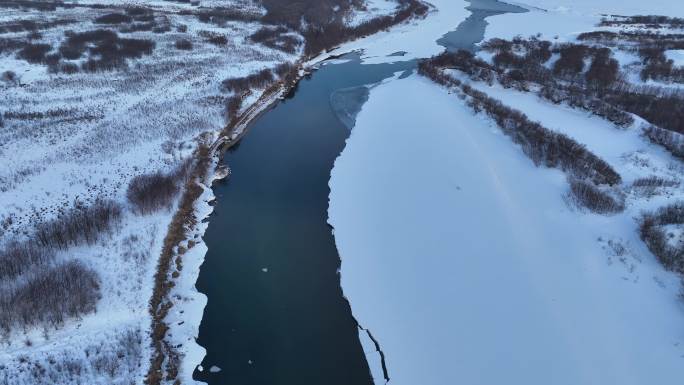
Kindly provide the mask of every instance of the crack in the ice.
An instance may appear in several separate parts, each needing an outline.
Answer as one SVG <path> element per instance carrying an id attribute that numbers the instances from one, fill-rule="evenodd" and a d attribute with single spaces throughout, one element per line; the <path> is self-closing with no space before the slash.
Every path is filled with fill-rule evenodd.
<path id="1" fill-rule="evenodd" d="M 380 356 L 381 361 L 381 365 L 385 382 L 386 385 L 390 380 L 387 368 L 384 352 L 383 352 L 377 339 L 374 337 L 369 329 L 363 327 L 356 321 L 358 328 L 366 333 L 373 343 L 376 349 Z"/>

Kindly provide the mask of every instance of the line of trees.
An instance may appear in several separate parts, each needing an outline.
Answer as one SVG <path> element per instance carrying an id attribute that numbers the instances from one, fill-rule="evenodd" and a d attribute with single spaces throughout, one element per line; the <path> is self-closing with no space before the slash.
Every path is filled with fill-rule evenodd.
<path id="1" fill-rule="evenodd" d="M 609 48 L 565 43 L 557 47 L 551 47 L 551 51 L 560 52 L 560 59 L 554 63 L 553 71 L 549 71 L 544 64 L 549 55 L 543 53 L 544 46 L 538 40 L 532 39 L 526 41 L 521 39 L 510 41 L 496 39 L 484 44 L 483 48 L 491 52 L 496 52 L 492 59 L 493 65 L 485 68 L 495 74 L 504 86 L 527 90 L 526 81 L 541 85 L 539 95 L 555 103 L 566 102 L 574 107 L 582 108 L 607 119 L 619 126 L 628 126 L 635 122 L 631 114 L 637 115 L 662 128 L 684 134 L 684 93 L 670 90 L 660 87 L 649 87 L 631 84 L 623 80 L 624 76 L 620 71 L 618 62 L 612 56 Z M 643 72 L 652 71 L 648 68 L 659 68 L 665 59 L 663 48 L 641 48 L 639 52 L 647 65 Z M 665 72 L 655 77 L 676 76 L 677 72 L 668 66 Z M 461 66 L 483 66 L 479 61 L 471 60 Z M 588 70 L 584 70 L 584 61 L 588 58 L 592 60 Z M 515 53 L 521 51 L 528 53 L 521 55 Z"/>
<path id="2" fill-rule="evenodd" d="M 393 16 L 382 16 L 371 19 L 354 27 L 350 27 L 341 22 L 335 22 L 321 25 L 317 24 L 310 25 L 307 29 L 301 32 L 306 40 L 305 54 L 312 56 L 326 50 L 352 39 L 368 36 L 403 22 L 413 17 L 421 17 L 427 14 L 429 9 L 427 5 L 417 0 L 400 0 L 400 9 Z"/>
<path id="3" fill-rule="evenodd" d="M 268 13 L 260 20 L 265 23 L 275 25 L 285 26 L 289 29 L 300 32 L 306 39 L 305 54 L 311 56 L 315 55 L 351 39 L 366 36 L 388 28 L 412 17 L 425 15 L 428 10 L 428 6 L 417 0 L 398 0 L 399 5 L 398 10 L 394 15 L 377 17 L 353 27 L 345 24 L 345 17 L 354 10 L 363 8 L 364 4 L 361 0 L 303 0 L 295 2 L 284 2 L 280 0 L 261 0 Z"/>
<path id="4" fill-rule="evenodd" d="M 633 16 L 629 16 L 609 19 L 604 17 L 599 24 L 601 26 L 617 26 L 641 24 L 649 28 L 660 28 L 664 27 L 673 28 L 684 28 L 684 18 L 679 18 L 657 15 L 637 15 Z"/>
<path id="5" fill-rule="evenodd" d="M 493 65 L 488 68 L 503 86 L 516 88 L 525 91 L 529 91 L 528 82 L 540 85 L 536 94 L 556 104 L 564 102 L 574 107 L 585 109 L 622 127 L 630 126 L 634 121 L 631 114 L 603 99 L 605 95 L 622 83 L 618 62 L 612 57 L 609 49 L 583 45 L 565 44 L 554 47 L 549 41 L 541 41 L 534 38 L 527 40 L 518 38 L 511 41 L 495 39 L 482 45 L 484 49 L 495 53 L 492 60 Z M 560 57 L 551 70 L 544 66 L 554 52 L 559 53 Z M 588 70 L 584 70 L 586 58 L 591 60 Z M 470 61 L 471 65 L 482 66 L 481 61 Z"/>
<path id="6" fill-rule="evenodd" d="M 561 169 L 576 180 L 576 195 L 588 204 L 588 208 L 605 212 L 606 202 L 615 199 L 603 189 L 595 188 L 590 190 L 579 184 L 587 182 L 597 186 L 615 186 L 621 183 L 621 177 L 609 164 L 589 151 L 583 145 L 564 135 L 548 129 L 537 122 L 533 122 L 523 113 L 507 106 L 444 72 L 443 68 L 451 68 L 450 63 L 463 64 L 463 58 L 473 54 L 462 52 L 452 53 L 446 52 L 438 56 L 419 62 L 419 73 L 442 85 L 459 89 L 466 97 L 467 103 L 476 113 L 483 112 L 493 119 L 505 134 L 521 147 L 524 153 L 537 165 Z M 621 206 L 619 201 L 610 207 L 618 211 Z"/>
<path id="7" fill-rule="evenodd" d="M 684 159 L 684 135 L 679 133 L 663 129 L 654 125 L 649 125 L 644 131 L 644 135 L 652 142 L 662 146 L 675 156 L 681 159 Z"/>
<path id="8" fill-rule="evenodd" d="M 222 83 L 222 87 L 224 91 L 232 92 L 237 94 L 241 94 L 254 88 L 263 88 L 270 84 L 274 79 L 273 72 L 269 69 L 263 69 L 255 73 L 244 77 L 225 79 Z"/>

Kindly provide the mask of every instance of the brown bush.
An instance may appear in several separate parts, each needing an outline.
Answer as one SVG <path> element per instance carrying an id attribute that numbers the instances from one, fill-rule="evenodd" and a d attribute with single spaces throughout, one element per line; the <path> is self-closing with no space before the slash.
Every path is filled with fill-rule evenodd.
<path id="1" fill-rule="evenodd" d="M 553 70 L 554 74 L 569 77 L 577 75 L 583 71 L 584 67 L 584 60 L 588 51 L 588 47 L 584 45 L 571 44 L 567 44 L 560 47 L 559 51 L 560 53 L 560 57 L 554 64 Z"/>
<path id="2" fill-rule="evenodd" d="M 669 244 L 663 226 L 668 225 L 684 225 L 684 203 L 680 202 L 663 207 L 652 213 L 645 213 L 641 219 L 640 228 L 641 239 L 645 242 L 649 249 L 667 269 L 680 273 L 684 273 L 684 249 L 680 246 L 674 246 Z"/>
<path id="3" fill-rule="evenodd" d="M 54 220 L 40 223 L 36 227 L 36 240 L 41 247 L 62 249 L 83 244 L 93 244 L 101 234 L 110 231 L 113 225 L 120 221 L 121 211 L 121 206 L 116 202 L 109 200 L 99 200 L 90 206 L 86 206 L 77 203 L 71 210 L 62 213 Z"/>
<path id="4" fill-rule="evenodd" d="M 175 48 L 181 50 L 191 50 L 193 49 L 193 45 L 191 41 L 187 39 L 179 39 L 175 41 Z"/>
<path id="5" fill-rule="evenodd" d="M 31 242 L 21 242 L 13 240 L 7 243 L 4 249 L 0 250 L 0 280 L 5 281 L 10 280 L 24 273 L 32 267 L 44 265 L 53 262 L 55 254 L 53 250 L 40 247 Z"/>
<path id="6" fill-rule="evenodd" d="M 569 178 L 570 188 L 570 195 L 576 204 L 587 208 L 593 212 L 601 214 L 610 214 L 622 212 L 625 208 L 623 200 L 614 193 L 612 193 L 598 187 L 592 183 L 582 180 L 574 178 Z"/>
<path id="7" fill-rule="evenodd" d="M 268 47 L 293 54 L 295 53 L 300 44 L 298 37 L 286 34 L 289 32 L 287 28 L 280 26 L 275 28 L 263 27 L 250 36 L 250 38 L 253 42 L 262 44 Z"/>
<path id="8" fill-rule="evenodd" d="M 23 47 L 17 54 L 18 58 L 25 60 L 30 63 L 44 63 L 46 55 L 52 48 L 50 44 L 38 43 L 26 43 Z"/>
<path id="9" fill-rule="evenodd" d="M 233 78 L 227 79 L 222 82 L 222 88 L 226 91 L 231 91 L 235 93 L 241 93 L 253 88 L 262 88 L 271 83 L 274 79 L 272 71 L 269 69 L 263 69 L 263 70 L 245 77 L 239 78 Z"/>
<path id="10" fill-rule="evenodd" d="M 59 326 L 68 318 L 74 318 L 95 311 L 97 302 L 100 297 L 100 289 L 99 280 L 95 272 L 87 268 L 77 261 L 72 261 L 53 267 L 48 267 L 35 272 L 25 279 L 15 287 L 0 289 L 0 328 L 7 333 L 15 326 L 26 327 L 41 325 Z"/>
<path id="11" fill-rule="evenodd" d="M 94 23 L 99 24 L 115 24 L 128 23 L 132 21 L 132 17 L 126 14 L 116 13 L 110 13 L 105 15 L 98 17 L 94 20 Z"/>
<path id="12" fill-rule="evenodd" d="M 185 164 L 174 171 L 166 174 L 159 172 L 148 174 L 139 175 L 133 178 L 129 184 L 126 195 L 129 202 L 132 206 L 134 211 L 139 214 L 149 214 L 162 208 L 169 208 L 173 202 L 179 191 L 179 186 L 182 182 L 187 172 L 187 164 Z"/>

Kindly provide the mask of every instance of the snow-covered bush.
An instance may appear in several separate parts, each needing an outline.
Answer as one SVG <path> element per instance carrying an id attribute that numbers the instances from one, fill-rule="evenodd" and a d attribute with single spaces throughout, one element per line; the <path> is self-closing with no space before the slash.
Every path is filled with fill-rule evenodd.
<path id="1" fill-rule="evenodd" d="M 680 227 L 684 226 L 684 202 L 679 202 L 659 209 L 654 212 L 644 214 L 641 220 L 640 229 L 640 234 L 642 239 L 651 251 L 667 269 L 680 273 L 684 273 L 684 249 L 680 243 L 673 244 L 669 242 L 666 227 L 674 225 Z"/>
<path id="2" fill-rule="evenodd" d="M 180 39 L 176 40 L 175 44 L 175 48 L 181 50 L 193 50 L 193 45 L 191 40 L 182 38 L 184 39 Z"/>
<path id="3" fill-rule="evenodd" d="M 182 167 L 175 171 L 167 174 L 159 172 L 148 174 L 139 175 L 133 178 L 129 184 L 126 195 L 129 202 L 137 213 L 142 214 L 148 214 L 153 212 L 162 208 L 168 208 L 174 200 L 179 191 L 181 184 L 186 172 L 186 168 Z"/>
<path id="4" fill-rule="evenodd" d="M 122 209 L 119 204 L 111 200 L 98 200 L 88 207 L 78 203 L 71 210 L 61 213 L 56 219 L 37 224 L 35 234 L 35 240 L 43 247 L 63 250 L 71 246 L 76 246 L 84 244 L 92 244 L 96 242 L 100 235 L 111 230 L 114 225 L 120 220 Z"/>
<path id="5" fill-rule="evenodd" d="M 71 261 L 57 266 L 43 266 L 28 273 L 12 285 L 3 285 L 0 289 L 0 329 L 7 335 L 13 327 L 27 328 L 40 325 L 56 327 L 61 325 L 67 318 L 71 318 L 95 311 L 96 304 L 100 297 L 100 284 L 96 273 L 77 261 Z"/>
<path id="6" fill-rule="evenodd" d="M 0 281 L 7 282 L 22 274 L 34 266 L 47 264 L 53 261 L 55 256 L 54 250 L 38 246 L 32 242 L 19 242 L 12 239 L 0 252 Z"/>
<path id="7" fill-rule="evenodd" d="M 624 198 L 615 192 L 605 188 L 598 188 L 595 184 L 576 178 L 569 178 L 570 190 L 570 196 L 573 202 L 582 207 L 586 207 L 593 212 L 601 214 L 610 214 L 620 212 L 624 210 Z"/>
<path id="8" fill-rule="evenodd" d="M 262 88 L 274 80 L 273 74 L 270 69 L 263 69 L 263 70 L 245 77 L 225 79 L 222 83 L 223 89 L 237 94 L 241 94 L 252 88 Z"/>
<path id="9" fill-rule="evenodd" d="M 61 349 L 51 349 L 43 350 L 32 356 L 22 354 L 0 363 L 0 385 L 53 385 L 57 384 L 124 385 L 139 383 L 142 354 L 143 332 L 138 328 L 128 328 L 123 330 L 105 331 L 102 336 L 102 341 L 86 341 L 82 344 L 67 346 Z"/>
<path id="10" fill-rule="evenodd" d="M 657 127 L 658 126 L 651 125 L 644 129 L 644 135 L 651 141 L 664 147 L 675 156 L 684 159 L 684 135 Z"/>

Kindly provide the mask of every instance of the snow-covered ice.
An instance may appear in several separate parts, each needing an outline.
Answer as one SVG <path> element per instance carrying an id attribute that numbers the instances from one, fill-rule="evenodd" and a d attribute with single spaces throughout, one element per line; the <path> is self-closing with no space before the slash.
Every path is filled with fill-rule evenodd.
<path id="1" fill-rule="evenodd" d="M 371 330 L 384 351 L 392 384 L 495 384 L 499 383 L 608 384 L 677 384 L 684 373 L 683 308 L 677 297 L 679 278 L 663 269 L 637 237 L 634 220 L 628 216 L 609 217 L 575 212 L 562 199 L 567 187 L 564 175 L 557 170 L 538 168 L 489 121 L 472 113 L 460 99 L 415 74 L 405 79 L 390 81 L 373 89 L 341 156 L 336 161 L 332 174 L 329 215 L 342 261 L 341 276 L 343 290 L 358 321 Z M 620 244 L 630 251 L 617 258 L 605 244 Z"/>

